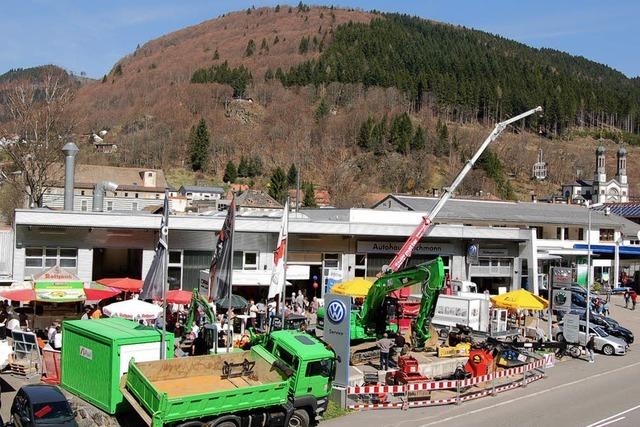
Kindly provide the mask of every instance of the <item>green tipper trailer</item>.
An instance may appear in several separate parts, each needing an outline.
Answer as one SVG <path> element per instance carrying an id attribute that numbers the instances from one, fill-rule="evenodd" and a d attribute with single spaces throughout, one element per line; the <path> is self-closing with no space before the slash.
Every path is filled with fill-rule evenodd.
<path id="1" fill-rule="evenodd" d="M 264 340 L 264 344 L 254 345 L 249 351 L 233 353 L 183 358 L 163 361 L 141 362 L 132 359 L 123 386 L 123 394 L 146 423 L 152 427 L 204 425 L 214 427 L 236 427 L 254 425 L 277 427 L 308 427 L 312 421 L 326 410 L 333 372 L 334 353 L 317 339 L 305 333 L 296 331 L 276 331 Z"/>
<path id="2" fill-rule="evenodd" d="M 122 375 L 127 372 L 129 361 L 132 357 L 142 361 L 156 360 L 160 359 L 160 350 L 161 332 L 152 327 L 147 327 L 135 322 L 118 318 L 106 318 L 95 320 L 76 320 L 63 322 L 62 370 L 61 384 L 63 388 L 110 414 L 115 414 L 124 400 L 119 386 Z M 167 333 L 167 356 L 171 357 L 173 353 L 173 334 Z"/>

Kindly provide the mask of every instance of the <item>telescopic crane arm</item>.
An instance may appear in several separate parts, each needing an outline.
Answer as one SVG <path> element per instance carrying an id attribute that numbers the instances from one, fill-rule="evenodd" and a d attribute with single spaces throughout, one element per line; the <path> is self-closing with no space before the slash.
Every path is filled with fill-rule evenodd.
<path id="1" fill-rule="evenodd" d="M 491 142 L 497 139 L 509 124 L 516 122 L 537 112 L 542 112 L 542 107 L 538 107 L 525 112 L 519 115 L 498 123 L 476 152 L 472 158 L 468 160 L 463 168 L 454 180 L 450 187 L 446 188 L 438 201 L 429 214 L 423 217 L 421 222 L 396 255 L 389 265 L 389 270 L 396 272 L 404 265 L 406 259 L 410 257 L 415 247 L 432 224 L 435 218 L 452 195 L 465 177 Z"/>

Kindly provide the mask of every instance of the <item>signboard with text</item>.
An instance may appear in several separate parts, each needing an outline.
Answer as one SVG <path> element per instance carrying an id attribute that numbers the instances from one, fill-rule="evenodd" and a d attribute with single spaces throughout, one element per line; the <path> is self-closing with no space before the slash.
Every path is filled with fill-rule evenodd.
<path id="1" fill-rule="evenodd" d="M 552 279 L 552 287 L 567 287 L 572 285 L 573 279 L 573 269 L 568 267 L 553 267 L 551 275 Z"/>
<path id="2" fill-rule="evenodd" d="M 564 323 L 562 331 L 565 341 L 569 343 L 577 343 L 579 339 L 579 315 L 575 314 L 567 314 L 563 317 Z"/>
<path id="3" fill-rule="evenodd" d="M 334 384 L 345 387 L 348 386 L 349 378 L 350 352 L 350 327 L 351 297 L 346 295 L 328 294 L 325 297 L 325 315 L 324 322 L 323 339 L 336 352 L 336 366 Z"/>
<path id="4" fill-rule="evenodd" d="M 357 241 L 357 252 L 362 253 L 386 253 L 391 254 L 399 252 L 405 242 L 373 241 Z M 413 255 L 434 255 L 453 254 L 454 252 L 453 244 L 436 242 L 422 242 L 417 245 L 413 251 Z"/>

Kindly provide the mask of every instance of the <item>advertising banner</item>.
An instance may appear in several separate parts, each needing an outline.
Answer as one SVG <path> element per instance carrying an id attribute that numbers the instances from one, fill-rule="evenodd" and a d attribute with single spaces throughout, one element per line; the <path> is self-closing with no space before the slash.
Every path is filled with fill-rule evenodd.
<path id="1" fill-rule="evenodd" d="M 329 344 L 336 354 L 336 366 L 334 384 L 345 387 L 348 386 L 350 358 L 350 325 L 351 297 L 346 295 L 328 294 L 325 297 L 325 302 L 324 341 Z"/>
<path id="2" fill-rule="evenodd" d="M 551 272 L 552 282 L 552 287 L 570 287 L 573 281 L 573 269 L 568 267 L 553 267 Z"/>
<path id="3" fill-rule="evenodd" d="M 564 312 L 569 312 L 571 309 L 571 291 L 563 289 L 553 289 L 553 295 L 552 308 L 559 311 Z"/>
<path id="4" fill-rule="evenodd" d="M 571 343 L 578 343 L 579 337 L 579 315 L 575 314 L 567 314 L 563 317 L 564 323 L 562 332 L 566 342 Z"/>

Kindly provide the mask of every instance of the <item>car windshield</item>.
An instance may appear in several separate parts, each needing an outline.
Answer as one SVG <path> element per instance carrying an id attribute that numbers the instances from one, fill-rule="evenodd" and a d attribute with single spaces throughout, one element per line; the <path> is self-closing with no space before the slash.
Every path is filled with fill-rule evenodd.
<path id="1" fill-rule="evenodd" d="M 592 330 L 593 331 L 598 335 L 601 337 L 606 337 L 609 335 L 600 327 L 593 327 Z"/>
<path id="2" fill-rule="evenodd" d="M 35 404 L 33 406 L 33 411 L 35 424 L 40 425 L 52 424 L 75 418 L 67 401 L 59 401 L 57 402 L 50 402 Z"/>

